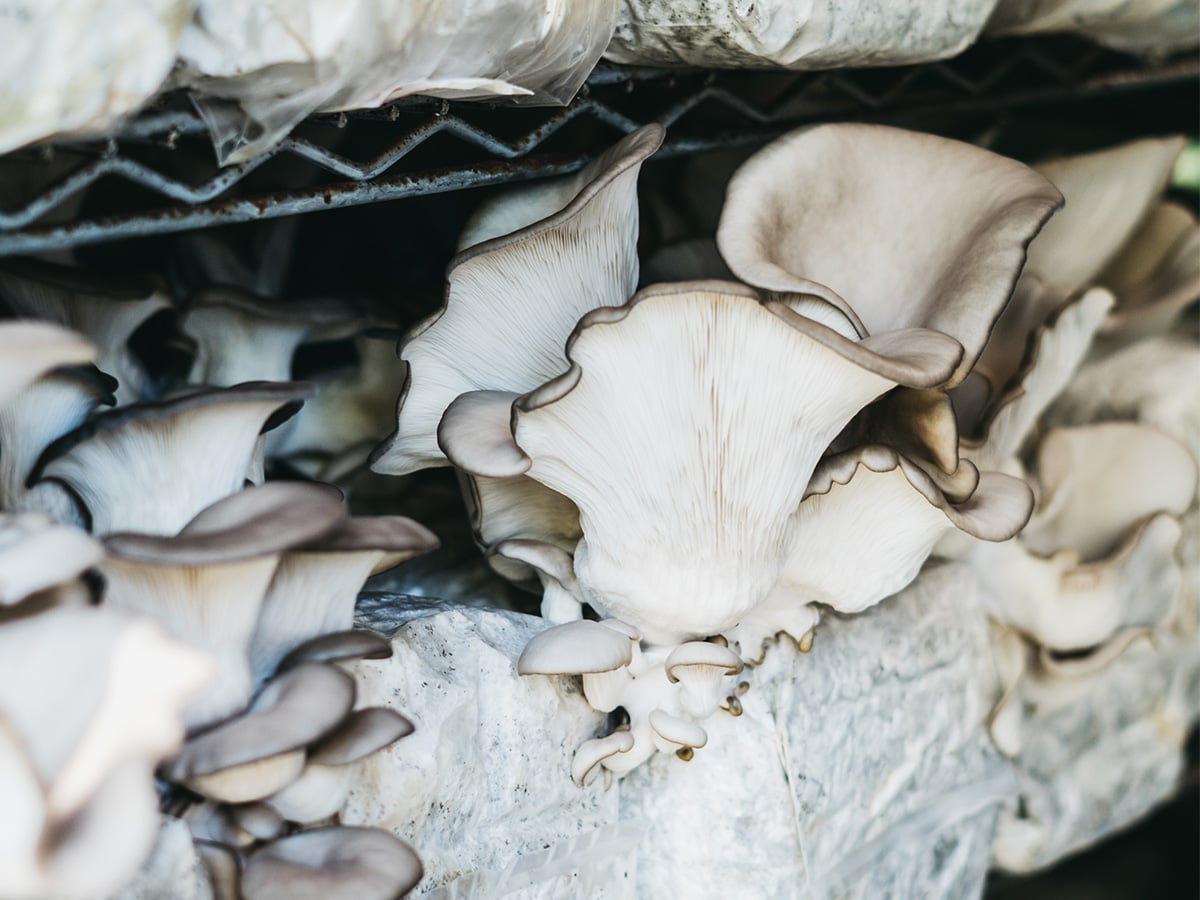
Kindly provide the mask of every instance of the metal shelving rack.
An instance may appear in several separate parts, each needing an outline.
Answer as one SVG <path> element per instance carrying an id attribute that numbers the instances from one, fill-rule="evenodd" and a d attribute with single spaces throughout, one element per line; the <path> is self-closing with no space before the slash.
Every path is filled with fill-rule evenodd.
<path id="1" fill-rule="evenodd" d="M 759 144 L 796 125 L 828 120 L 904 121 L 925 115 L 949 115 L 1012 109 L 1031 102 L 1166 85 L 1200 78 L 1200 62 L 1194 57 L 1149 62 L 1068 37 L 985 41 L 953 60 L 917 66 L 804 73 L 646 69 L 600 65 L 571 104 L 564 107 L 520 108 L 413 98 L 376 110 L 313 117 L 271 151 L 247 163 L 217 168 L 203 122 L 182 97 L 169 98 L 128 124 L 117 138 L 19 151 L 42 188 L 33 197 L 12 208 L 0 208 L 0 256 L 48 251 L 112 240 L 169 233 L 557 175 L 576 170 L 619 135 L 655 120 L 669 129 L 660 158 Z M 70 205 L 95 185 L 124 181 L 123 191 L 108 191 L 118 202 L 87 203 L 76 213 Z"/>

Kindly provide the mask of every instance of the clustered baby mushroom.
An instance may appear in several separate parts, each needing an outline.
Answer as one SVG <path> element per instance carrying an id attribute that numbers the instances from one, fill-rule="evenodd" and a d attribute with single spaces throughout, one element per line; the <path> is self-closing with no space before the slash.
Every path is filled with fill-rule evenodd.
<path id="1" fill-rule="evenodd" d="M 22 666 L 26 651 L 52 660 L 46 632 L 96 635 L 95 652 L 77 652 L 42 692 L 16 687 L 28 679 L 8 678 L 0 689 L 0 794 L 20 801 L 0 814 L 0 828 L 29 859 L 0 873 L 0 894 L 19 898 L 111 895 L 134 875 L 155 842 L 160 806 L 182 813 L 198 795 L 206 800 L 189 815 L 200 835 L 195 842 L 217 896 L 275 897 L 286 881 L 291 897 L 327 897 L 332 880 L 346 896 L 399 897 L 421 877 L 413 850 L 389 835 L 336 825 L 360 761 L 411 731 L 411 723 L 390 709 L 354 709 L 355 683 L 340 667 L 391 654 L 389 642 L 353 628 L 353 604 L 365 579 L 438 545 L 433 534 L 404 516 L 351 517 L 341 491 L 320 483 L 264 481 L 265 434 L 295 414 L 314 386 L 285 380 L 243 382 L 222 386 L 176 384 L 165 396 L 146 397 L 163 383 L 138 371 L 128 392 L 92 362 L 127 361 L 132 319 L 109 329 L 103 300 L 122 299 L 122 313 L 135 305 L 76 270 L 46 272 L 39 262 L 5 267 L 0 294 L 12 311 L 69 321 L 121 346 L 98 349 L 81 335 L 47 322 L 0 322 L 0 666 Z M 118 664 L 109 662 L 104 629 L 130 631 Z M 46 719 L 51 710 L 74 716 L 65 727 Z M 145 303 L 157 309 L 170 302 L 156 294 Z M 314 840 L 298 840 L 312 825 L 321 825 Z M 212 821 L 235 823 L 218 833 Z"/>
<path id="2" fill-rule="evenodd" d="M 1025 483 L 962 459 L 949 391 L 967 379 L 1019 276 L 1027 244 L 1062 201 L 1048 181 L 1020 164 L 954 141 L 871 126 L 823 126 L 792 134 L 751 158 L 732 180 L 716 238 L 726 264 L 744 282 L 704 281 L 651 286 L 638 293 L 636 172 L 662 138 L 651 128 L 632 134 L 572 181 L 522 191 L 507 216 L 489 209 L 478 215 L 450 268 L 445 308 L 414 330 L 400 350 L 409 367 L 395 434 L 374 458 L 376 471 L 396 474 L 450 461 L 460 472 L 479 542 L 500 574 L 542 587 L 544 616 L 558 624 L 532 640 L 517 668 L 527 674 L 583 674 L 586 697 L 600 710 L 624 709 L 628 724 L 580 749 L 573 773 L 577 781 L 626 771 L 661 749 L 687 758 L 708 739 L 700 723 L 719 709 L 740 712 L 735 676 L 782 630 L 809 648 L 822 604 L 842 612 L 861 612 L 911 582 L 941 536 L 958 529 L 992 542 L 1012 538 L 1029 516 L 1033 500 Z M 589 607 L 601 622 L 578 621 Z"/>

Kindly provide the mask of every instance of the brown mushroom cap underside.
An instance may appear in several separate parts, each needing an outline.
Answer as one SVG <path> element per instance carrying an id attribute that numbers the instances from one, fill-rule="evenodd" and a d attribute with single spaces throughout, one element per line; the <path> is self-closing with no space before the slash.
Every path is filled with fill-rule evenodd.
<path id="1" fill-rule="evenodd" d="M 306 747 L 332 732 L 351 711 L 356 693 L 353 679 L 335 666 L 307 664 L 288 671 L 268 683 L 247 712 L 207 730 L 188 740 L 181 752 L 162 767 L 162 774 L 168 780 L 183 781 Z"/>
<path id="2" fill-rule="evenodd" d="M 280 839 L 256 851 L 247 861 L 242 881 L 244 900 L 394 900 L 414 888 L 424 874 L 420 860 L 409 845 L 381 829 L 338 826 L 311 830 Z"/>

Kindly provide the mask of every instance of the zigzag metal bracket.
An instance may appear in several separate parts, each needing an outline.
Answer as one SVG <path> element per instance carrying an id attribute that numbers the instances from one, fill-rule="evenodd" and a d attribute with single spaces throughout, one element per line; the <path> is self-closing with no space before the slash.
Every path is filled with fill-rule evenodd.
<path id="1" fill-rule="evenodd" d="M 617 136 L 654 120 L 669 128 L 663 157 L 758 144 L 796 125 L 827 120 L 887 121 L 915 115 L 1006 108 L 1030 101 L 1196 79 L 1200 68 L 1195 58 L 1152 64 L 1071 38 L 988 41 L 947 62 L 897 68 L 806 73 L 669 70 L 600 66 L 571 105 L 559 108 L 519 109 L 414 98 L 377 110 L 313 117 L 271 151 L 247 163 L 217 169 L 202 121 L 180 98 L 131 122 L 116 139 L 22 151 L 1 161 L 21 166 L 21 181 L 40 185 L 14 200 L 0 188 L 0 256 L 269 218 L 563 174 L 576 170 Z"/>

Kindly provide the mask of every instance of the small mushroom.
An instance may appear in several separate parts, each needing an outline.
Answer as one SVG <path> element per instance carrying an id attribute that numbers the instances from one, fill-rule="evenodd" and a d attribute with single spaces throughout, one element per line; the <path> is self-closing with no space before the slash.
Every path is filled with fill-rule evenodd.
<path id="1" fill-rule="evenodd" d="M 633 748 L 634 742 L 632 734 L 627 731 L 615 731 L 607 736 L 590 740 L 581 745 L 577 750 L 572 760 L 572 779 L 577 786 L 585 787 L 591 784 L 603 768 L 602 763 L 609 758 L 618 754 L 627 752 Z"/>
<path id="2" fill-rule="evenodd" d="M 552 675 L 608 672 L 628 665 L 633 659 L 633 641 L 626 635 L 592 620 L 577 620 L 549 628 L 534 636 L 525 647 L 517 662 L 517 672 L 522 675 Z"/>
<path id="3" fill-rule="evenodd" d="M 673 649 L 666 659 L 665 670 L 669 681 L 681 684 L 680 705 L 685 713 L 697 719 L 706 718 L 719 708 L 726 693 L 724 686 L 725 678 L 738 674 L 745 668 L 742 659 L 732 650 L 710 642 L 686 642 Z"/>
<path id="4" fill-rule="evenodd" d="M 675 752 L 680 759 L 690 762 L 694 749 L 703 748 L 707 742 L 707 734 L 702 727 L 693 722 L 669 714 L 661 710 L 653 710 L 649 715 L 649 722 L 654 735 L 655 746 L 662 752 Z"/>
<path id="5" fill-rule="evenodd" d="M 267 798 L 299 777 L 305 765 L 306 747 L 333 731 L 351 711 L 355 694 L 354 682 L 347 674 L 332 666 L 302 665 L 270 681 L 245 713 L 191 737 L 178 755 L 162 766 L 161 773 L 165 779 L 183 784 L 203 796 L 225 803 L 249 803 Z"/>
<path id="6" fill-rule="evenodd" d="M 247 860 L 241 886 L 245 900 L 392 900 L 407 893 L 420 881 L 423 871 L 419 859 L 408 845 L 383 830 L 340 826 L 315 829 L 279 839 L 254 852 Z"/>
<path id="7" fill-rule="evenodd" d="M 392 646 L 388 640 L 372 632 L 359 629 L 322 634 L 293 648 L 280 662 L 276 671 L 281 673 L 304 663 L 333 663 L 363 659 L 385 659 L 392 656 Z"/>
<path id="8" fill-rule="evenodd" d="M 413 732 L 413 725 L 409 720 L 388 708 L 372 707 L 354 712 L 331 733 L 310 749 L 303 772 L 297 779 L 264 802 L 287 820 L 302 823 L 316 822 L 334 815 L 342 808 L 358 774 L 357 762 Z"/>
<path id="9" fill-rule="evenodd" d="M 280 837 L 287 831 L 287 822 L 276 810 L 266 803 L 255 803 L 228 807 L 229 815 L 237 826 L 257 840 L 270 841 Z"/>
<path id="10" fill-rule="evenodd" d="M 252 695 L 252 680 L 248 652 L 261 605 L 281 554 L 290 547 L 307 541 L 326 531 L 345 515 L 340 493 L 330 487 L 298 483 L 274 482 L 234 494 L 200 512 L 179 535 L 171 537 L 123 533 L 108 536 L 104 542 L 107 555 L 101 567 L 107 583 L 106 604 L 156 618 L 172 634 L 207 650 L 220 661 L 220 678 L 188 709 L 188 724 L 194 727 L 216 721 L 241 709 Z"/>
<path id="11" fill-rule="evenodd" d="M 175 534 L 202 509 L 244 487 L 260 432 L 278 423 L 313 391 L 304 383 L 249 383 L 230 388 L 200 391 L 168 401 L 138 404 L 100 414 L 49 446 L 30 475 L 32 483 L 48 478 L 67 485 L 82 501 L 91 515 L 92 529 L 97 535 L 127 530 L 147 534 Z"/>
<path id="12" fill-rule="evenodd" d="M 250 651 L 258 681 L 274 671 L 283 657 L 300 644 L 323 633 L 350 629 L 353 624 L 354 605 L 361 587 L 368 577 L 391 569 L 405 561 L 439 546 L 437 538 L 420 524 L 401 516 L 343 518 L 321 536 L 290 548 L 280 560 L 261 608 Z"/>

